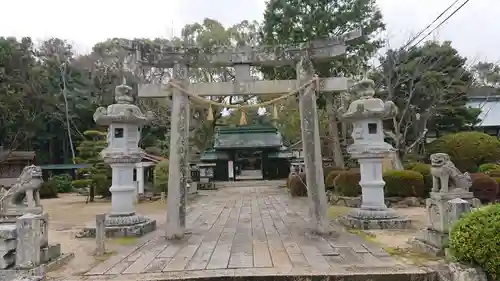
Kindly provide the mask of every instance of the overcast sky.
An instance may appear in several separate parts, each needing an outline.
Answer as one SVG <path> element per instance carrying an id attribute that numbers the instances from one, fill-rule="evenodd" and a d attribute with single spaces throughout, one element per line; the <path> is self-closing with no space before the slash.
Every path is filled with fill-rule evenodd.
<path id="1" fill-rule="evenodd" d="M 2 5 L 2 14 L 0 18 L 0 36 L 30 36 L 38 41 L 52 37 L 65 38 L 75 45 L 80 52 L 88 51 L 95 43 L 111 37 L 167 37 L 178 34 L 183 25 L 202 20 L 206 17 L 217 19 L 227 26 L 243 20 L 261 20 L 266 0 L 141 0 L 87 0 L 83 1 L 71 0 L 3 0 Z M 498 61 L 500 57 L 500 40 L 498 23 L 500 16 L 500 0 L 471 0 L 467 5 L 430 37 L 441 40 L 451 40 L 453 44 L 462 54 L 475 59 Z M 387 25 L 387 33 L 391 46 L 400 46 L 429 23 L 454 0 L 377 0 Z"/>

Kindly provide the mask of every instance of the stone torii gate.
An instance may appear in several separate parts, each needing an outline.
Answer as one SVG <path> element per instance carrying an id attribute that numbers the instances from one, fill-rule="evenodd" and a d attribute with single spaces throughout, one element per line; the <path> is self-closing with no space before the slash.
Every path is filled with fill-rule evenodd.
<path id="1" fill-rule="evenodd" d="M 245 47 L 233 50 L 225 50 L 220 52 L 208 53 L 196 48 L 183 48 L 167 47 L 161 50 L 147 54 L 138 52 L 141 59 L 137 60 L 143 66 L 173 69 L 173 79 L 176 85 L 180 86 L 186 91 L 200 96 L 263 95 L 288 93 L 315 79 L 312 61 L 322 62 L 331 60 L 335 57 L 344 54 L 346 50 L 345 42 L 361 36 L 361 31 L 356 30 L 340 36 L 324 40 L 311 42 L 300 46 Z M 157 84 L 139 85 L 139 98 L 164 98 L 172 95 L 168 195 L 166 238 L 181 238 L 185 232 L 186 204 L 186 179 L 188 175 L 187 157 L 190 119 L 189 98 L 180 88 Z M 317 233 L 329 233 L 327 217 L 327 202 L 325 190 L 316 103 L 316 92 L 337 92 L 346 91 L 351 83 L 349 79 L 343 77 L 317 78 L 318 83 L 311 83 L 299 91 L 299 105 L 307 185 L 310 204 L 310 228 Z M 217 67 L 235 67 L 235 82 L 221 82 L 188 84 L 188 67 Z M 284 66 L 282 65 L 297 66 L 297 80 L 273 80 L 255 81 L 250 77 L 250 66 Z"/>

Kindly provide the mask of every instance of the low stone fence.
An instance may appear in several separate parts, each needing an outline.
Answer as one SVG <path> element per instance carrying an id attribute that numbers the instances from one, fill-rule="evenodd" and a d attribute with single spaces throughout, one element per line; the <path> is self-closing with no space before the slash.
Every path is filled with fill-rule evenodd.
<path id="1" fill-rule="evenodd" d="M 413 197 L 385 197 L 385 203 L 388 207 L 399 208 L 418 207 L 425 206 L 425 199 L 421 198 Z M 339 196 L 339 195 L 329 191 L 327 195 L 328 200 L 331 205 L 337 205 L 349 207 L 354 208 L 360 208 L 362 200 L 361 197 L 351 197 Z"/>

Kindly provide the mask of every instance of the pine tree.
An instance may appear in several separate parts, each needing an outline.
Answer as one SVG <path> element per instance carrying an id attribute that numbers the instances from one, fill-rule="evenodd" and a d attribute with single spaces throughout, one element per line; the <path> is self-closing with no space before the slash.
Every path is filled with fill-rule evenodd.
<path id="1" fill-rule="evenodd" d="M 75 159 L 77 163 L 90 165 L 91 167 L 79 169 L 78 174 L 85 179 L 73 180 L 73 186 L 78 187 L 89 187 L 89 201 L 93 203 L 95 194 L 107 197 L 111 196 L 109 189 L 111 185 L 111 178 L 112 174 L 110 166 L 104 162 L 100 154 L 103 149 L 107 147 L 107 133 L 94 130 L 89 130 L 84 132 L 85 140 L 81 141 L 77 148 L 78 153 L 78 157 Z"/>

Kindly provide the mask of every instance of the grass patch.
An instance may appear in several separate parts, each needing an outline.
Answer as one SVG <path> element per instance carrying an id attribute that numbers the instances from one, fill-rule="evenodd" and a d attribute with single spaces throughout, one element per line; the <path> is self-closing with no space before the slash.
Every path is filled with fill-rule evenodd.
<path id="1" fill-rule="evenodd" d="M 365 232 L 365 231 L 358 229 L 350 228 L 352 229 L 347 229 L 348 232 L 355 235 L 359 236 L 365 240 L 373 243 L 380 244 L 380 242 L 376 240 L 376 235 L 369 233 Z"/>
<path id="2" fill-rule="evenodd" d="M 343 206 L 337 205 L 333 205 L 328 207 L 328 217 L 331 219 L 339 218 L 340 217 L 347 214 L 351 209 L 350 207 Z"/>
<path id="3" fill-rule="evenodd" d="M 128 246 L 136 244 L 137 240 L 137 238 L 135 237 L 118 237 L 120 238 L 110 239 L 111 243 L 112 242 L 119 245 L 124 246 Z"/>
<path id="4" fill-rule="evenodd" d="M 413 250 L 409 248 L 391 247 L 385 247 L 384 250 L 389 254 L 394 257 L 409 261 L 410 262 L 414 264 L 419 266 L 428 264 L 429 262 L 442 260 L 442 258 L 426 253 L 414 251 Z"/>

